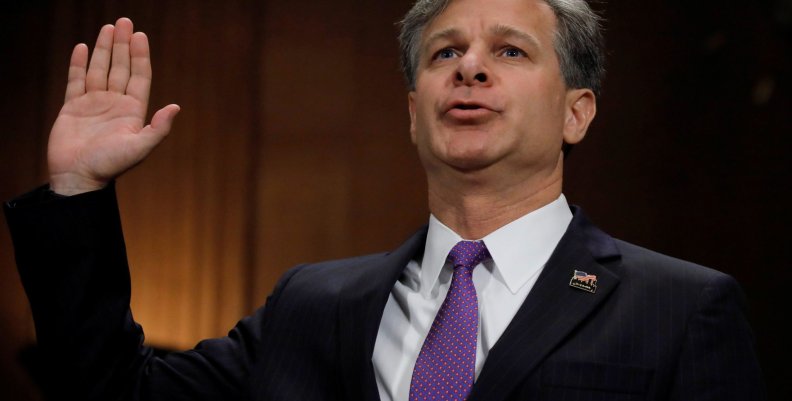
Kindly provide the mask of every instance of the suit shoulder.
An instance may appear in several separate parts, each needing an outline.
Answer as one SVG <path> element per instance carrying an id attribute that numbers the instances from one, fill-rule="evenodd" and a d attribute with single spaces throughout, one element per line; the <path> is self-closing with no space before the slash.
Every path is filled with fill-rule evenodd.
<path id="1" fill-rule="evenodd" d="M 302 264 L 293 268 L 299 270 L 299 275 L 325 276 L 329 279 L 340 276 L 342 277 L 350 272 L 369 266 L 376 265 L 378 261 L 386 257 L 389 252 L 382 252 L 345 258 L 322 261 Z"/>
<path id="2" fill-rule="evenodd" d="M 292 291 L 307 291 L 317 293 L 338 293 L 346 284 L 350 277 L 354 276 L 357 271 L 378 266 L 379 261 L 385 258 L 389 253 L 384 252 L 345 258 L 297 265 L 288 270 L 280 280 L 279 286 L 287 287 Z"/>
<path id="3" fill-rule="evenodd" d="M 321 297 L 339 295 L 343 290 L 352 288 L 391 287 L 408 262 L 422 253 L 426 235 L 426 227 L 422 227 L 404 243 L 392 251 L 371 254 L 347 258 L 300 265 L 287 272 L 279 285 L 286 292 L 300 296 L 307 293 Z"/>
<path id="4" fill-rule="evenodd" d="M 387 256 L 389 252 L 380 252 L 378 253 L 374 253 L 345 258 L 324 261 L 304 264 L 304 268 L 315 270 L 341 269 L 365 265 Z"/>
<path id="5" fill-rule="evenodd" d="M 711 268 L 670 256 L 629 243 L 615 238 L 614 243 L 621 253 L 623 274 L 656 281 L 661 280 L 669 280 L 679 283 L 686 283 L 696 286 L 703 286 L 718 281 L 735 281 L 732 277 L 727 274 Z"/>

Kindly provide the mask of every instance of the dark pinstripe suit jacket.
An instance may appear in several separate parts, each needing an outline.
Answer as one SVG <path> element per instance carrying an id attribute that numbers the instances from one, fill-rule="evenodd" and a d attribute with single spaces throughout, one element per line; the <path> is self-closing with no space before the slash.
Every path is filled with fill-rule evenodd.
<path id="1" fill-rule="evenodd" d="M 394 252 L 295 267 L 282 278 L 263 308 L 239 322 L 227 337 L 204 341 L 193 350 L 158 358 L 142 344 L 143 334 L 129 312 L 129 274 L 113 188 L 64 199 L 48 200 L 40 190 L 6 204 L 6 215 L 13 237 L 18 265 L 33 310 L 40 349 L 47 358 L 47 390 L 56 398 L 76 395 L 78 399 L 215 400 L 378 400 L 371 358 L 379 323 L 389 292 L 409 260 L 422 252 L 426 233 L 422 229 Z M 763 400 L 764 391 L 748 325 L 742 313 L 742 294 L 736 282 L 725 274 L 659 254 L 613 239 L 588 222 L 580 210 L 575 209 L 573 221 L 522 307 L 490 353 L 469 400 Z M 574 269 L 598 276 L 595 294 L 568 286 Z"/>

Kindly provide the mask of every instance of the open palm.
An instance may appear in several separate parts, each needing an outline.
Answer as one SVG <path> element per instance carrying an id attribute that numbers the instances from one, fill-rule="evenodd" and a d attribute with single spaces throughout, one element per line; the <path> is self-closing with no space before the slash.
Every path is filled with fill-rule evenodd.
<path id="1" fill-rule="evenodd" d="M 168 133 L 179 107 L 173 104 L 166 106 L 155 113 L 149 125 L 145 125 L 145 120 L 152 74 L 149 53 L 148 40 L 142 32 L 133 33 L 133 25 L 129 19 L 121 18 L 114 25 L 106 25 L 100 31 L 91 60 L 88 66 L 88 48 L 83 43 L 76 46 L 71 57 L 65 102 L 51 131 L 48 148 L 48 162 L 51 188 L 56 192 L 68 195 L 100 189 L 113 179 L 142 161 Z"/>

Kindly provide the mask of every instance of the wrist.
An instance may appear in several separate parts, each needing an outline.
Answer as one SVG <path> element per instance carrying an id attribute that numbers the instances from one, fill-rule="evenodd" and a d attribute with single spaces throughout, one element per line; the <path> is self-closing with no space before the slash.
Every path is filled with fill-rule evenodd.
<path id="1" fill-rule="evenodd" d="M 57 195 L 67 196 L 71 196 L 94 191 L 99 190 L 107 186 L 107 182 L 89 179 L 70 173 L 64 173 L 62 174 L 54 174 L 50 176 L 50 190 Z"/>

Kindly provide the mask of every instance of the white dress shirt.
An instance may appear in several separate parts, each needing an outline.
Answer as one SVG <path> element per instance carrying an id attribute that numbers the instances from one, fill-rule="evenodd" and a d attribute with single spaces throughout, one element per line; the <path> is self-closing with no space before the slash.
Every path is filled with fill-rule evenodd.
<path id="1" fill-rule="evenodd" d="M 411 260 L 392 290 L 384 310 L 375 345 L 372 360 L 381 401 L 408 401 L 410 384 L 415 363 L 433 321 L 449 289 L 453 268 L 445 259 L 454 245 L 464 239 L 431 215 L 425 249 L 422 260 Z M 472 274 L 479 304 L 479 318 L 476 361 L 476 378 L 480 372 L 488 353 L 502 334 L 529 293 L 541 271 L 569 225 L 572 215 L 565 198 L 562 194 L 558 199 L 504 226 L 482 238 L 492 257 L 478 265 Z"/>

